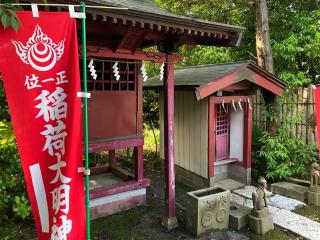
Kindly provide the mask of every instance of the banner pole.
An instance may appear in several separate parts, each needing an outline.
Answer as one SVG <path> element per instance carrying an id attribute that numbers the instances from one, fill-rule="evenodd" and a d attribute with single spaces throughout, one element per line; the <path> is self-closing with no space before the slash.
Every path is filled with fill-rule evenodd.
<path id="1" fill-rule="evenodd" d="M 83 58 L 83 91 L 87 93 L 87 62 L 86 35 L 86 18 L 82 18 L 82 46 L 83 52 L 82 50 Z M 84 131 L 85 163 L 85 169 L 88 170 L 89 168 L 89 163 L 88 142 L 88 103 L 87 98 L 83 98 L 84 102 L 84 112 L 83 110 L 84 118 L 84 127 L 85 133 Z M 90 199 L 89 190 L 90 188 L 89 175 L 85 175 L 85 179 L 86 209 L 86 240 L 90 240 Z M 84 15 L 86 11 L 86 7 L 85 0 L 81 0 L 81 9 Z"/>

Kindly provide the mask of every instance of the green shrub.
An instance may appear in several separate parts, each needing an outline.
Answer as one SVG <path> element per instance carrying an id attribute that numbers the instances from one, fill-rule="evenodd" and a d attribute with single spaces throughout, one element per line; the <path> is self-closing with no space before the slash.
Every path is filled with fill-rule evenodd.
<path id="1" fill-rule="evenodd" d="M 30 215 L 31 211 L 28 200 L 27 196 L 26 187 L 20 160 L 13 134 L 12 128 L 10 122 L 0 121 L 0 172 L 1 170 L 0 179 L 0 222 L 9 218 L 16 216 L 24 219 Z"/>
<path id="2" fill-rule="evenodd" d="M 307 170 L 310 163 L 316 159 L 317 153 L 316 147 L 307 145 L 304 141 L 297 137 L 289 136 L 289 124 L 284 123 L 277 131 L 274 137 L 265 131 L 260 132 L 255 134 L 259 135 L 258 145 L 256 143 L 256 148 L 253 154 L 253 163 L 256 165 L 255 168 L 258 172 L 257 174 L 264 175 L 265 173 L 267 178 L 273 181 L 281 180 L 291 176 L 302 177 L 308 174 Z"/>
<path id="3" fill-rule="evenodd" d="M 262 161 L 259 156 L 259 152 L 262 146 L 262 144 L 260 141 L 260 140 L 265 132 L 265 130 L 255 125 L 253 125 L 252 134 L 252 178 L 253 178 L 257 180 L 260 176 L 265 176 L 266 169 L 266 165 L 265 161 Z"/>

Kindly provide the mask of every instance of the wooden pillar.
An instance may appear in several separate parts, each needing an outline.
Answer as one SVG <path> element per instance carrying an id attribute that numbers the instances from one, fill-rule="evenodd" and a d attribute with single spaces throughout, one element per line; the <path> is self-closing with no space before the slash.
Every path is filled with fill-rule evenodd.
<path id="1" fill-rule="evenodd" d="M 208 130 L 208 179 L 212 178 L 214 175 L 214 171 L 215 153 L 215 124 L 216 118 L 215 120 L 216 111 L 214 99 L 214 97 L 210 97 L 209 104 L 209 109 Z"/>
<path id="2" fill-rule="evenodd" d="M 137 125 L 137 134 L 143 134 L 143 105 L 143 80 L 141 74 L 138 74 L 137 77 L 136 81 L 137 103 L 137 119 L 136 117 Z M 143 153 L 143 145 L 135 147 L 134 151 L 135 155 L 135 179 L 138 181 L 142 180 L 144 177 Z M 136 67 L 137 67 L 136 72 L 141 72 L 137 70 L 140 69 L 142 64 L 137 64 Z"/>
<path id="3" fill-rule="evenodd" d="M 165 214 L 163 218 L 162 225 L 166 227 L 169 230 L 174 228 L 178 226 L 177 219 L 175 213 L 175 173 L 174 150 L 174 67 L 172 55 L 167 54 L 164 74 L 163 85 L 164 112 L 164 155 L 165 177 Z"/>
<path id="4" fill-rule="evenodd" d="M 110 165 L 115 163 L 115 150 L 110 150 L 109 153 L 109 163 Z"/>
<path id="5" fill-rule="evenodd" d="M 251 168 L 251 159 L 252 139 L 252 106 L 251 108 L 249 104 L 247 104 L 245 109 L 244 116 L 244 131 L 243 156 L 243 167 L 247 169 L 247 168 Z M 248 98 L 250 99 L 250 103 L 252 104 L 252 98 Z"/>
<path id="6" fill-rule="evenodd" d="M 135 159 L 136 163 L 135 164 L 135 179 L 138 181 L 142 180 L 144 176 L 143 157 L 143 147 L 142 145 L 140 146 L 135 147 L 135 155 L 136 153 Z"/>

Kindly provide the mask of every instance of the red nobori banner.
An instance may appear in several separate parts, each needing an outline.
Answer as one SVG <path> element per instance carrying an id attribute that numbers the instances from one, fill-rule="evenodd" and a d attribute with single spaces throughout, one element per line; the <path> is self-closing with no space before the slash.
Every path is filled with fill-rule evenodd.
<path id="1" fill-rule="evenodd" d="M 21 25 L 17 32 L 11 29 L 4 30 L 0 26 L 0 70 L 3 80 L 7 99 L 26 181 L 30 201 L 39 239 L 85 239 L 85 208 L 83 174 L 78 173 L 78 168 L 82 167 L 81 100 L 77 97 L 77 93 L 80 89 L 79 65 L 77 36 L 75 19 L 70 18 L 69 13 L 40 12 L 40 18 L 34 18 L 31 12 L 17 12 Z"/>
<path id="2" fill-rule="evenodd" d="M 314 91 L 315 110 L 316 116 L 317 133 L 318 140 L 318 144 L 319 155 L 320 157 L 320 85 L 316 85 L 318 86 L 315 86 Z"/>

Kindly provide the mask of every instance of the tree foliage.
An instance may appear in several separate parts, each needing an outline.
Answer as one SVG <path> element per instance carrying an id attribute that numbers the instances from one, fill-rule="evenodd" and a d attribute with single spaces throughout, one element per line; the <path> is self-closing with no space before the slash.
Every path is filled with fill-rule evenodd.
<path id="1" fill-rule="evenodd" d="M 15 11 L 21 9 L 20 7 L 14 6 L 9 3 L 5 3 L 7 4 L 0 5 L 0 15 L 1 23 L 4 28 L 5 29 L 9 27 L 11 27 L 16 31 L 17 31 L 20 25 L 20 23 Z"/>
<path id="2" fill-rule="evenodd" d="M 271 43 L 276 73 L 281 79 L 287 83 L 290 89 L 320 82 L 320 76 L 318 72 L 320 68 L 320 18 L 319 1 L 315 0 L 308 0 L 304 1 L 294 0 L 268 0 Z M 212 63 L 237 61 L 246 59 L 255 61 L 255 20 L 254 9 L 251 1 L 241 0 L 235 0 L 231 1 L 225 0 L 220 1 L 214 0 L 199 1 L 181 0 L 154 0 L 157 4 L 174 13 L 214 21 L 242 26 L 246 28 L 241 47 L 235 48 L 225 48 L 198 46 L 191 48 L 184 47 L 180 49 L 180 54 L 186 58 L 179 64 L 185 66 Z"/>

